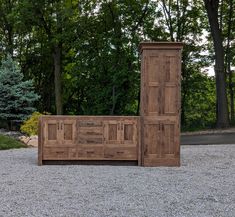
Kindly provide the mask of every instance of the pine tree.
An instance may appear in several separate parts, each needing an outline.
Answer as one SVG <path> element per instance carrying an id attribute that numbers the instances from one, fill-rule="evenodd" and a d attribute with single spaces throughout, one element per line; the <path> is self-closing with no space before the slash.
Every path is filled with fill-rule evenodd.
<path id="1" fill-rule="evenodd" d="M 17 63 L 12 59 L 9 54 L 6 59 L 2 61 L 0 68 L 0 119 L 7 121 L 16 120 L 21 120 L 19 121 L 25 120 L 34 110 L 33 103 L 39 99 L 39 95 L 34 92 L 33 87 L 33 80 L 28 80 L 24 81 L 23 79 L 24 77 Z"/>

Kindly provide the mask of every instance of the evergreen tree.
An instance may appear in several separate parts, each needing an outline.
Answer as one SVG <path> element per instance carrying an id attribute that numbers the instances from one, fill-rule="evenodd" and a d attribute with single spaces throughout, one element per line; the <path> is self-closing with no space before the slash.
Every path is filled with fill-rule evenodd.
<path id="1" fill-rule="evenodd" d="M 0 68 L 0 119 L 8 121 L 15 120 L 23 120 L 27 118 L 35 109 L 33 107 L 33 103 L 40 98 L 33 90 L 33 80 L 28 80 L 24 81 L 23 76 L 17 63 L 12 59 L 9 54 L 6 59 L 2 61 Z"/>

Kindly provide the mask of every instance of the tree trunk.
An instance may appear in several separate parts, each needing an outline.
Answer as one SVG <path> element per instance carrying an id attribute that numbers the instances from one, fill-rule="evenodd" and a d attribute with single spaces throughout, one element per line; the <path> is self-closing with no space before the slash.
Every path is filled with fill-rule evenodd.
<path id="1" fill-rule="evenodd" d="M 230 120 L 232 124 L 234 121 L 234 96 L 233 89 L 234 85 L 232 79 L 231 61 L 231 40 L 232 26 L 233 8 L 233 0 L 229 0 L 229 11 L 227 25 L 228 25 L 227 34 L 227 40 L 226 53 L 226 57 L 225 61 L 226 65 L 225 64 L 226 71 L 229 77 L 229 84 L 230 102 Z"/>
<path id="2" fill-rule="evenodd" d="M 59 115 L 63 114 L 62 103 L 62 96 L 61 79 L 61 49 L 62 51 L 61 45 L 56 45 L 55 44 L 53 53 L 54 67 L 54 76 L 55 94 L 55 98 L 56 110 L 56 114 Z"/>
<path id="3" fill-rule="evenodd" d="M 216 106 L 217 104 L 216 113 L 216 124 L 218 128 L 222 128 L 230 126 L 229 125 L 228 108 L 226 90 L 226 85 L 224 67 L 224 51 L 223 44 L 222 35 L 221 31 L 219 27 L 218 14 L 219 0 L 204 0 L 206 10 L 209 21 L 210 28 L 212 36 L 215 54 L 215 66 L 216 88 Z"/>

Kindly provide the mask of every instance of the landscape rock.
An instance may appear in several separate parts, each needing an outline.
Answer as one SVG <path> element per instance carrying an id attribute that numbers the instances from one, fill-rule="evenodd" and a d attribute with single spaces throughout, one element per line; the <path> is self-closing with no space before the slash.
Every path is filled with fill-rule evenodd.
<path id="1" fill-rule="evenodd" d="M 19 140 L 29 146 L 33 147 L 37 147 L 38 145 L 38 136 L 34 135 L 35 136 L 29 136 L 31 137 L 25 136 L 21 136 L 20 135 Z"/>
<path id="2" fill-rule="evenodd" d="M 0 134 L 11 137 L 11 138 L 16 139 L 22 142 L 28 146 L 31 147 L 37 147 L 38 145 L 38 137 L 37 135 L 29 136 L 25 135 L 18 131 L 8 131 L 4 129 L 0 129 Z"/>

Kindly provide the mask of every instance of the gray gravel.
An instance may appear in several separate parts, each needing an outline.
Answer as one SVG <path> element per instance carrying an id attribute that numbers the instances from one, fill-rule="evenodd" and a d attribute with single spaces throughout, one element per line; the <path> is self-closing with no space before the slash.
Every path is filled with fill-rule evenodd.
<path id="1" fill-rule="evenodd" d="M 0 217 L 49 216 L 66 216 L 70 217 L 77 216 L 106 217 L 104 216 L 147 217 L 173 217 L 182 216 L 188 217 L 192 216 L 199 217 L 235 217 L 235 145 L 213 145 L 207 146 L 185 146 L 181 147 L 182 165 L 180 168 L 146 168 L 134 166 L 81 166 L 77 165 L 55 166 L 36 166 L 37 151 L 35 148 L 4 151 L 0 151 Z"/>

